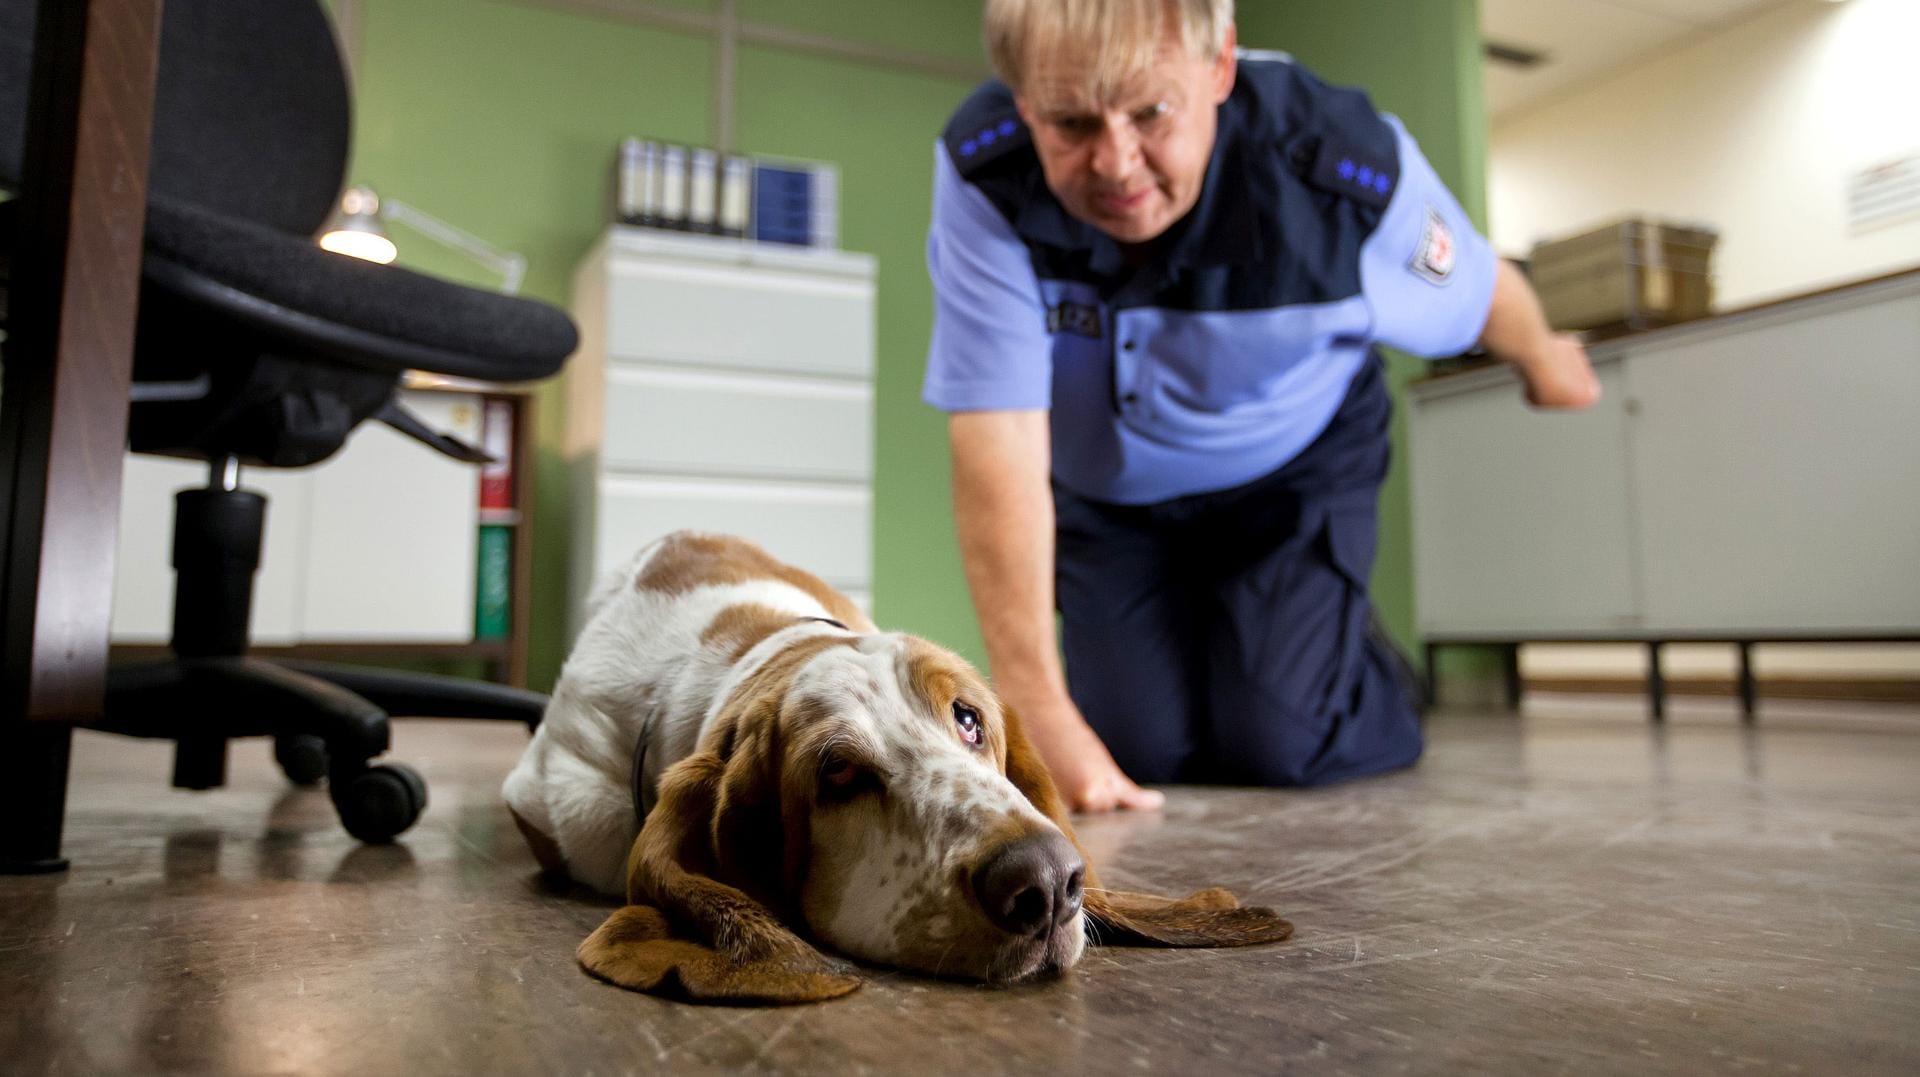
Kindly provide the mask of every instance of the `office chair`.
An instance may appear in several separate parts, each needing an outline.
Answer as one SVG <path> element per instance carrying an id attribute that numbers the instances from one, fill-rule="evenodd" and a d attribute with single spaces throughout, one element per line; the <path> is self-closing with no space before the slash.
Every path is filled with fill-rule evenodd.
<path id="1" fill-rule="evenodd" d="M 224 784 L 227 741 L 232 737 L 269 735 L 286 776 L 303 784 L 324 777 L 345 829 L 364 842 L 388 841 L 414 823 L 427 803 L 424 782 L 404 764 L 371 762 L 389 747 L 388 714 L 498 718 L 536 724 L 545 696 L 452 677 L 248 657 L 248 620 L 264 525 L 265 497 L 239 488 L 240 466 L 301 467 L 327 460 L 362 421 L 379 420 L 458 459 L 485 460 L 477 451 L 429 430 L 398 406 L 395 389 L 407 369 L 500 382 L 526 381 L 554 374 L 578 342 L 568 316 L 542 303 L 490 293 L 323 251 L 312 240 L 341 193 L 349 141 L 350 93 L 335 37 L 317 0 L 167 0 L 162 20 L 129 433 L 130 450 L 208 460 L 209 485 L 177 494 L 172 560 L 177 574 L 170 658 L 109 671 L 105 714 L 93 727 L 120 734 L 175 740 L 174 786 L 201 790 Z M 20 183 L 36 0 L 0 0 L 0 188 Z M 0 201 L 0 253 L 13 250 L 17 203 Z"/>

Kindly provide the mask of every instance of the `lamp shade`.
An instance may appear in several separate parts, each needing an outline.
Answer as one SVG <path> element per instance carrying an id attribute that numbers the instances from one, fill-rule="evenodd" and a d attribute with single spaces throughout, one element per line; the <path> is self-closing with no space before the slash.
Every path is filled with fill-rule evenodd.
<path id="1" fill-rule="evenodd" d="M 386 234 L 379 221 L 380 202 L 377 195 L 367 187 L 349 187 L 342 195 L 336 213 L 319 240 L 319 245 L 324 249 L 340 254 L 383 264 L 391 263 L 397 255 L 396 246 Z"/>
<path id="2" fill-rule="evenodd" d="M 396 243 L 386 234 L 385 222 L 398 222 L 410 237 L 416 233 L 501 274 L 500 290 L 508 294 L 515 294 L 524 278 L 526 259 L 518 253 L 497 248 L 483 240 L 398 199 L 381 200 L 369 187 L 355 186 L 344 191 L 331 221 L 318 240 L 319 246 L 329 251 L 383 264 L 392 263 L 397 257 Z"/>

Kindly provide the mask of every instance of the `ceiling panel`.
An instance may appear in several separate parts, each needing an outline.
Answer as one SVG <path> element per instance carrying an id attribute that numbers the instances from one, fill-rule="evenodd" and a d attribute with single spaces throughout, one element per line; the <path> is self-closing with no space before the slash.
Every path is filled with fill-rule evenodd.
<path id="1" fill-rule="evenodd" d="M 1690 21 L 1698 25 L 1712 25 L 1760 7 L 1764 7 L 1778 0 L 1595 0 L 1595 2 L 1609 2 L 1625 7 L 1632 7 Z"/>
<path id="2" fill-rule="evenodd" d="M 1734 23 L 1782 2 L 1808 2 L 1812 0 L 1481 0 L 1481 26 L 1484 39 L 1544 53 L 1546 61 L 1526 70 L 1497 62 L 1485 65 L 1484 84 L 1488 109 L 1497 118 L 1560 90 L 1590 82 L 1711 29 Z"/>

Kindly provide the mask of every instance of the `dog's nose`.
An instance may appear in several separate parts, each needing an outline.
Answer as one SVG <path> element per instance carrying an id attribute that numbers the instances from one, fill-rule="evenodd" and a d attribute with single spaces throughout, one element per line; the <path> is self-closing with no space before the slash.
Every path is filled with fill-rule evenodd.
<path id="1" fill-rule="evenodd" d="M 996 850 L 973 872 L 972 881 L 976 896 L 991 923 L 1015 935 L 1040 935 L 1068 921 L 1081 909 L 1085 864 L 1073 846 L 1057 830 L 1031 833 Z"/>

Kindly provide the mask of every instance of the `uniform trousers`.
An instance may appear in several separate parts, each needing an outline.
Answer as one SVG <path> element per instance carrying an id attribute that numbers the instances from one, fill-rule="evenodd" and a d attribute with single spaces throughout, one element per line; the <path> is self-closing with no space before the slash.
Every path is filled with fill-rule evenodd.
<path id="1" fill-rule="evenodd" d="M 1417 692 L 1405 661 L 1375 626 L 1368 588 L 1377 539 L 1377 496 L 1388 467 L 1390 399 L 1378 353 L 1362 364 L 1332 422 L 1307 449 L 1270 474 L 1238 487 L 1145 505 L 1119 505 L 1088 499 L 1054 485 L 1057 528 L 1056 590 L 1070 695 L 1125 772 L 1138 781 L 1302 786 L 1331 782 L 1411 765 L 1423 748 Z"/>

